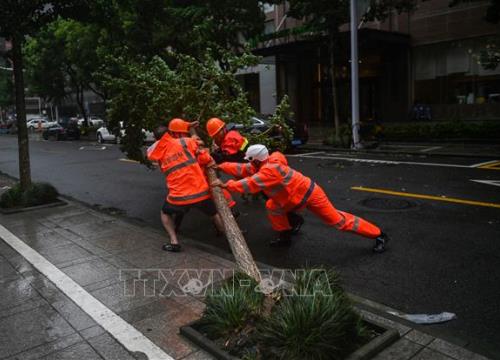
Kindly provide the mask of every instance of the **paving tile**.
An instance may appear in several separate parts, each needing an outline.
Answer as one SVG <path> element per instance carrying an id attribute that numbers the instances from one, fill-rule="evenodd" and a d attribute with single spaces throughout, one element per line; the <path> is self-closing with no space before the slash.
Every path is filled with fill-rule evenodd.
<path id="1" fill-rule="evenodd" d="M 166 312 L 167 311 L 172 314 L 182 311 L 189 308 L 182 305 L 172 300 L 168 299 L 160 299 L 150 303 L 140 306 L 134 308 L 126 311 L 120 312 L 119 315 L 122 319 L 129 323 L 139 322 L 144 319 L 152 317 Z"/>
<path id="2" fill-rule="evenodd" d="M 125 252 L 138 250 L 148 245 L 149 240 L 144 238 L 144 235 L 135 231 L 127 229 L 118 229 L 118 230 L 100 234 L 96 237 L 86 238 L 88 241 L 112 254 L 117 254 Z"/>
<path id="3" fill-rule="evenodd" d="M 35 309 L 10 316 L 2 319 L 0 323 L 0 358 L 6 357 L 55 340 L 75 332 L 64 318 L 48 306 L 42 306 Z"/>
<path id="4" fill-rule="evenodd" d="M 43 275 L 37 272 L 33 273 L 28 273 L 22 274 L 26 279 L 30 281 L 30 285 L 37 290 L 38 293 L 50 304 L 59 301 L 67 299 L 67 297 L 49 280 Z"/>
<path id="5" fill-rule="evenodd" d="M 401 339 L 377 355 L 373 360 L 408 360 L 420 350 L 424 347 L 408 340 L 404 339 Z"/>
<path id="6" fill-rule="evenodd" d="M 67 322 L 74 328 L 78 331 L 97 325 L 97 323 L 78 306 L 71 300 L 68 298 L 63 300 L 52 303 L 52 305 L 60 315 L 62 315 Z"/>
<path id="7" fill-rule="evenodd" d="M 52 248 L 66 245 L 70 245 L 73 243 L 65 238 L 55 231 L 51 230 L 47 231 L 41 232 L 34 234 L 29 234 L 17 236 L 22 240 L 29 246 L 38 252 Z"/>
<path id="8" fill-rule="evenodd" d="M 9 281 L 0 281 L 0 308 L 5 309 L 9 308 L 14 307 L 21 304 L 29 299 L 34 298 L 40 298 L 38 294 L 34 288 L 30 285 L 30 281 L 23 278 L 18 278 L 17 280 Z"/>
<path id="9" fill-rule="evenodd" d="M 116 313 L 127 311 L 140 306 L 153 302 L 156 298 L 152 296 L 148 296 L 149 294 L 154 295 L 150 292 L 145 292 L 145 285 L 141 282 L 120 282 L 107 287 L 93 291 L 91 294 L 109 308 Z"/>
<path id="10" fill-rule="evenodd" d="M 49 227 L 39 222 L 36 217 L 33 217 L 33 215 L 23 214 L 19 221 L 7 225 L 6 228 L 11 232 L 18 237 L 23 237 L 32 236 L 41 233 L 49 232 L 51 231 Z"/>
<path id="11" fill-rule="evenodd" d="M 473 353 L 463 348 L 441 339 L 436 339 L 427 346 L 431 349 L 434 350 L 458 360 L 488 360 L 487 358 L 478 354 Z"/>
<path id="12" fill-rule="evenodd" d="M 180 257 L 173 253 L 164 251 L 158 246 L 153 246 L 150 242 L 145 246 L 141 247 L 134 251 L 123 252 L 118 256 L 131 264 L 135 267 L 144 269 L 153 268 L 157 266 L 163 266 L 166 264 L 176 264 L 180 262 L 178 260 Z"/>
<path id="13" fill-rule="evenodd" d="M 70 262 L 75 260 L 79 260 L 88 259 L 96 256 L 88 251 L 77 245 L 73 244 L 69 244 L 64 246 L 46 249 L 39 253 L 46 258 L 50 262 L 55 265 Z"/>
<path id="14" fill-rule="evenodd" d="M 453 360 L 453 358 L 447 356 L 435 351 L 428 348 L 425 348 L 410 360 Z"/>
<path id="15" fill-rule="evenodd" d="M 2 307 L 0 309 L 0 319 L 11 316 L 16 314 L 34 309 L 40 306 L 48 305 L 48 302 L 44 299 L 40 297 L 34 297 L 28 299 L 17 305 L 13 307 L 6 308 Z"/>
<path id="16" fill-rule="evenodd" d="M 418 344 L 426 346 L 435 339 L 434 338 L 433 336 L 432 336 L 417 330 L 412 330 L 403 337 Z"/>
<path id="17" fill-rule="evenodd" d="M 5 281 L 18 279 L 20 276 L 18 272 L 16 270 L 5 258 L 1 257 L 0 258 L 0 281 Z"/>
<path id="18" fill-rule="evenodd" d="M 16 271 L 22 274 L 26 273 L 27 272 L 32 272 L 37 270 L 23 257 L 16 252 L 14 255 L 8 258 L 8 262 L 14 267 Z"/>
<path id="19" fill-rule="evenodd" d="M 64 272 L 81 286 L 85 286 L 97 282 L 112 278 L 119 278 L 119 270 L 115 267 L 101 259 L 95 259 L 90 261 L 83 263 L 62 268 L 60 269 Z"/>
<path id="20" fill-rule="evenodd" d="M 6 258 L 4 259 L 9 259 L 12 257 L 19 255 L 17 251 L 16 251 L 5 242 L 1 239 L 0 240 L 0 255 L 4 257 Z"/>
<path id="21" fill-rule="evenodd" d="M 102 360 L 102 358 L 87 342 L 81 342 L 67 348 L 48 355 L 40 359 L 51 360 L 79 360 L 83 359 L 88 360 Z"/>
<path id="22" fill-rule="evenodd" d="M 93 337 L 99 336 L 107 332 L 101 327 L 102 326 L 96 325 L 89 328 L 79 331 L 79 334 L 85 339 L 89 339 Z"/>
<path id="23" fill-rule="evenodd" d="M 34 360 L 47 355 L 69 347 L 75 344 L 82 342 L 82 337 L 76 333 L 63 337 L 55 341 L 50 342 L 39 346 L 34 347 L 19 354 L 12 356 L 4 360 Z"/>
<path id="24" fill-rule="evenodd" d="M 65 214 L 64 216 L 54 216 L 51 220 L 56 222 L 60 227 L 65 228 L 73 228 L 80 225 L 84 224 L 95 223 L 110 221 L 110 219 L 106 217 L 106 218 L 101 217 L 92 212 L 86 209 L 82 211 L 80 210 L 75 210 L 74 212 Z"/>
<path id="25" fill-rule="evenodd" d="M 167 312 L 132 324 L 136 328 L 175 359 L 184 357 L 198 350 L 196 346 L 184 338 L 179 333 L 179 327 L 198 319 L 198 315 L 187 310 L 176 313 L 173 316 L 171 312 Z"/>
<path id="26" fill-rule="evenodd" d="M 135 360 L 128 350 L 127 350 L 113 338 L 107 333 L 88 339 L 88 341 L 93 348 L 106 360 Z"/>

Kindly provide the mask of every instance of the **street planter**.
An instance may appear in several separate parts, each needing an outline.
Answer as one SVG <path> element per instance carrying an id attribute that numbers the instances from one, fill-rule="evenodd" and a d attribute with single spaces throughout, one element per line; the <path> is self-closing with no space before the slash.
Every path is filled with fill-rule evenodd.
<path id="1" fill-rule="evenodd" d="M 16 214 L 16 213 L 32 211 L 48 208 L 62 206 L 69 204 L 67 202 L 59 198 L 57 198 L 57 200 L 53 202 L 45 204 L 34 206 L 28 207 L 24 207 L 4 208 L 0 207 L 0 213 L 4 215 Z"/>
<path id="2" fill-rule="evenodd" d="M 400 336 L 398 331 L 376 322 L 372 320 L 363 319 L 363 321 L 368 328 L 374 331 L 377 335 L 345 358 L 348 360 L 367 360 L 372 358 L 386 348 L 399 339 Z M 210 339 L 203 333 L 199 329 L 199 325 L 200 321 L 196 321 L 180 328 L 180 334 L 188 339 L 199 347 L 207 352 L 219 360 L 239 360 L 240 358 L 233 356 L 223 349 L 214 341 Z"/>

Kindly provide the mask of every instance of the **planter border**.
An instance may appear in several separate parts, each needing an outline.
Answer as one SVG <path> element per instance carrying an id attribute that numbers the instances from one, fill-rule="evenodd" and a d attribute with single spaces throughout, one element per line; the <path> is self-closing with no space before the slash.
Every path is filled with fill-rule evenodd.
<path id="1" fill-rule="evenodd" d="M 370 359 L 399 339 L 400 335 L 398 331 L 375 321 L 363 318 L 363 321 L 380 330 L 382 333 L 378 336 L 356 350 L 347 357 L 346 360 L 366 360 Z M 216 343 L 205 336 L 193 327 L 199 323 L 199 319 L 184 326 L 180 327 L 180 334 L 219 360 L 239 360 L 239 358 L 233 356 L 219 347 Z"/>
<path id="2" fill-rule="evenodd" d="M 46 204 L 28 207 L 18 208 L 9 208 L 5 209 L 0 207 L 0 213 L 4 215 L 9 215 L 18 213 L 23 212 L 34 211 L 47 208 L 62 206 L 64 206 L 68 204 L 67 202 L 58 197 L 56 201 Z"/>

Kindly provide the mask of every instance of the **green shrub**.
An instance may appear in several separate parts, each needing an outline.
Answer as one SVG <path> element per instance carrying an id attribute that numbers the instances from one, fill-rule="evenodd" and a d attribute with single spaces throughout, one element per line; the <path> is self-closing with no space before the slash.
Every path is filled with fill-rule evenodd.
<path id="1" fill-rule="evenodd" d="M 3 193 L 0 199 L 0 206 L 4 208 L 12 208 L 18 206 L 22 203 L 23 199 L 23 193 L 21 189 L 20 185 L 16 185 L 4 193 Z"/>
<path id="2" fill-rule="evenodd" d="M 367 337 L 367 332 L 361 322 L 361 318 L 353 309 L 349 300 L 339 285 L 338 276 L 333 272 L 326 272 L 334 276 L 330 281 L 326 276 L 318 277 L 319 272 L 306 271 L 303 275 L 298 277 L 292 293 L 285 297 L 274 308 L 270 316 L 263 319 L 258 326 L 256 334 L 257 340 L 267 358 L 280 359 L 342 359 L 356 348 Z"/>
<path id="3" fill-rule="evenodd" d="M 204 331 L 212 338 L 225 337 L 243 328 L 248 321 L 252 318 L 258 316 L 261 310 L 264 298 L 262 293 L 255 291 L 257 285 L 256 281 L 245 275 L 239 273 L 232 278 L 225 281 L 221 287 L 216 290 L 213 294 L 209 294 L 206 299 L 206 308 L 201 321 L 201 325 Z M 247 282 L 248 286 L 240 286 L 240 280 Z"/>
<path id="4" fill-rule="evenodd" d="M 23 192 L 19 184 L 16 185 L 3 194 L 0 199 L 0 206 L 4 208 L 27 207 L 40 205 L 54 202 L 57 200 L 58 192 L 53 186 L 47 183 L 33 183 L 27 190 Z"/>

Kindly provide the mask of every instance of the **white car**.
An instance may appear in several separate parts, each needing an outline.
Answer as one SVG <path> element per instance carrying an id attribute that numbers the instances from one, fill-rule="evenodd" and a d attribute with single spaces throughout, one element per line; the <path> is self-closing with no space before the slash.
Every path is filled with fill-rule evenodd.
<path id="1" fill-rule="evenodd" d="M 108 130 L 106 126 L 103 126 L 97 129 L 96 135 L 96 139 L 98 143 L 109 142 L 113 142 L 120 143 L 120 138 L 125 135 L 125 130 L 123 127 L 123 122 L 120 122 L 120 136 L 117 138 L 113 133 Z M 143 129 L 141 130 L 144 135 L 144 143 L 151 143 L 155 142 L 154 134 L 150 131 Z"/>
<path id="2" fill-rule="evenodd" d="M 88 116 L 89 125 L 95 128 L 98 127 L 102 127 L 105 121 L 95 116 L 90 116 L 89 118 Z M 85 121 L 84 118 L 79 118 L 78 121 L 78 126 L 81 127 Z"/>
<path id="3" fill-rule="evenodd" d="M 28 130 L 33 131 L 40 128 L 45 129 L 57 124 L 57 122 L 51 122 L 44 118 L 33 118 L 27 122 L 27 126 Z"/>

